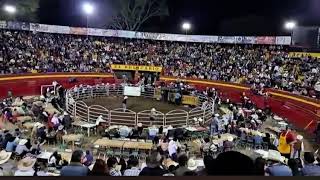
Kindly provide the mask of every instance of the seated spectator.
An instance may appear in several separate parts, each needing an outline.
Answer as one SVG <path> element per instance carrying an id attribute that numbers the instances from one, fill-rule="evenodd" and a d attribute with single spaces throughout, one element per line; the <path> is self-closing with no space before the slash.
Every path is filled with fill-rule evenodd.
<path id="1" fill-rule="evenodd" d="M 239 152 L 231 151 L 230 151 L 219 154 L 215 162 L 214 175 L 220 175 L 237 176 L 250 175 L 254 175 L 255 170 L 254 168 L 254 164 L 251 158 Z"/>
<path id="2" fill-rule="evenodd" d="M 297 159 L 289 159 L 288 161 L 288 165 L 292 171 L 293 176 L 302 176 L 302 173 L 300 167 L 299 169 L 299 164 Z"/>
<path id="3" fill-rule="evenodd" d="M 131 131 L 131 129 L 130 128 L 126 126 L 123 126 L 119 128 L 119 133 L 121 138 L 127 138 L 129 135 Z"/>
<path id="4" fill-rule="evenodd" d="M 199 175 L 200 176 L 214 175 L 213 174 L 215 163 L 215 159 L 210 155 L 205 155 L 203 159 L 204 164 L 204 168 L 196 173 Z"/>
<path id="5" fill-rule="evenodd" d="M 196 172 L 198 168 L 196 162 L 193 158 L 191 158 L 189 159 L 187 164 L 188 168 L 189 171 L 186 172 Z"/>
<path id="6" fill-rule="evenodd" d="M 127 164 L 125 160 L 123 159 L 125 158 L 120 158 L 118 165 L 121 166 L 120 172 L 121 172 L 122 175 L 127 168 Z"/>
<path id="7" fill-rule="evenodd" d="M 10 158 L 12 154 L 12 152 L 7 152 L 4 150 L 3 149 L 0 153 L 0 176 L 12 176 L 14 175 L 14 171 L 16 167 L 14 166 L 16 165 L 14 161 L 10 159 Z"/>
<path id="8" fill-rule="evenodd" d="M 231 151 L 232 150 L 234 146 L 233 142 L 233 138 L 234 137 L 230 136 L 226 139 L 228 140 L 224 142 L 223 145 L 223 150 L 224 152 Z"/>
<path id="9" fill-rule="evenodd" d="M 302 175 L 305 176 L 320 176 L 320 166 L 319 166 L 315 164 L 314 165 L 315 159 L 313 153 L 309 152 L 305 152 L 304 155 L 304 161 L 305 163 L 303 168 L 302 169 Z"/>
<path id="10" fill-rule="evenodd" d="M 211 143 L 209 138 L 204 138 L 204 142 L 201 146 L 200 150 L 205 153 L 208 153 L 210 150 L 211 144 L 213 143 Z"/>
<path id="11" fill-rule="evenodd" d="M 108 168 L 107 165 L 104 160 L 100 159 L 97 159 L 94 165 L 92 170 L 89 172 L 89 176 L 109 176 Z"/>
<path id="12" fill-rule="evenodd" d="M 266 160 L 261 157 L 257 157 L 259 158 L 256 158 L 254 165 L 255 165 L 255 175 L 258 176 L 264 176 L 265 174 L 265 172 L 266 162 L 267 164 Z"/>
<path id="13" fill-rule="evenodd" d="M 266 174 L 270 176 L 292 176 L 292 171 L 288 166 L 284 164 L 285 158 L 286 157 L 281 156 L 280 152 L 279 152 L 275 150 L 269 150 L 267 157 L 265 157 L 268 161 L 268 166 L 266 169 Z"/>
<path id="14" fill-rule="evenodd" d="M 87 176 L 89 171 L 87 167 L 86 167 L 81 164 L 81 160 L 83 159 L 84 154 L 81 150 L 77 150 L 72 153 L 70 164 L 68 166 L 64 166 L 61 170 L 60 172 L 61 176 Z"/>
<path id="15" fill-rule="evenodd" d="M 130 164 L 131 168 L 126 170 L 125 170 L 123 175 L 126 176 L 139 176 L 140 172 L 139 165 L 139 160 L 136 158 L 134 158 L 130 160 Z M 129 163 L 128 164 L 129 166 Z"/>
<path id="16" fill-rule="evenodd" d="M 17 146 L 18 145 L 16 141 L 15 142 L 16 138 L 12 136 L 11 136 L 7 144 L 6 143 L 6 148 L 5 148 L 7 152 L 15 152 L 15 150 Z"/>
<path id="17" fill-rule="evenodd" d="M 178 163 L 179 163 L 178 167 L 175 172 L 175 176 L 183 176 L 185 172 L 190 171 L 188 168 L 187 164 L 188 162 L 188 157 L 184 154 L 183 154 L 179 156 L 178 159 Z"/>
<path id="18" fill-rule="evenodd" d="M 58 166 L 60 159 L 59 160 L 58 152 L 56 151 L 49 157 L 48 162 L 48 166 L 50 167 L 54 167 Z"/>
<path id="19" fill-rule="evenodd" d="M 160 154 L 167 154 L 168 152 L 168 148 L 169 144 L 167 139 L 168 138 L 164 137 L 160 139 L 159 143 L 158 147 L 159 145 Z"/>
<path id="20" fill-rule="evenodd" d="M 107 165 L 109 169 L 109 172 L 110 176 L 122 176 L 121 171 L 120 173 L 121 167 L 118 166 L 118 162 L 116 158 L 114 157 L 109 157 L 107 161 Z"/>
<path id="21" fill-rule="evenodd" d="M 19 161 L 17 165 L 17 172 L 16 170 L 14 176 L 34 176 L 35 174 L 35 170 L 33 169 L 35 164 L 37 160 L 33 158 L 27 157 L 25 157 L 25 158 Z"/>
<path id="22" fill-rule="evenodd" d="M 29 141 L 25 139 L 21 139 L 18 144 L 15 151 L 16 154 L 22 156 L 22 157 L 30 151 L 26 146 L 26 143 Z"/>
<path id="23" fill-rule="evenodd" d="M 56 132 L 53 128 L 49 127 L 46 134 L 46 137 L 49 144 L 57 143 L 56 134 Z"/>
<path id="24" fill-rule="evenodd" d="M 143 168 L 139 175 L 140 176 L 163 176 L 163 175 L 168 173 L 168 172 L 160 167 L 161 165 L 161 158 L 160 154 L 156 151 L 152 151 L 154 152 L 151 152 L 150 156 L 147 157 L 146 160 L 147 167 Z"/>
<path id="25" fill-rule="evenodd" d="M 39 177 L 44 176 L 49 176 L 47 167 L 46 166 L 44 163 L 40 163 L 39 168 L 40 169 L 36 172 L 36 176 L 41 176 Z"/>
<path id="26" fill-rule="evenodd" d="M 62 125 L 60 125 L 57 130 L 56 133 L 56 142 L 62 143 L 62 139 L 63 141 L 62 137 L 65 135 L 67 135 L 67 131 L 63 128 L 66 128 Z"/>
<path id="27" fill-rule="evenodd" d="M 82 164 L 83 164 L 88 167 L 93 163 L 93 157 L 92 153 L 88 150 L 87 150 L 84 158 L 82 162 Z"/>

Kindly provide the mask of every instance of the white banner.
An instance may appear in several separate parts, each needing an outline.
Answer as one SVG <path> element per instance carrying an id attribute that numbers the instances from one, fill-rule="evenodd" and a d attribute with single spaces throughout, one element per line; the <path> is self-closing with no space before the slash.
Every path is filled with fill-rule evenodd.
<path id="1" fill-rule="evenodd" d="M 193 35 L 171 34 L 160 33 L 140 32 L 129 31 L 117 30 L 99 29 L 93 28 L 85 28 L 62 26 L 50 25 L 30 23 L 18 22 L 12 22 L 0 21 L 0 29 L 24 30 L 28 30 L 32 31 L 50 33 L 68 34 L 83 35 L 87 35 L 109 37 L 131 38 L 138 39 L 145 39 L 167 41 L 192 42 L 205 43 L 215 43 L 238 44 L 268 44 L 287 45 L 291 44 L 291 36 L 267 37 L 241 36 L 211 36 Z"/>

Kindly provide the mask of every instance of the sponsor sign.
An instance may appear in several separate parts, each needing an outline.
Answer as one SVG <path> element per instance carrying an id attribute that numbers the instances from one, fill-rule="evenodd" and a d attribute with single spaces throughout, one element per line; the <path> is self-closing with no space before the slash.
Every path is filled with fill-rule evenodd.
<path id="1" fill-rule="evenodd" d="M 198 105 L 198 97 L 190 96 L 183 96 L 182 99 L 182 104 L 187 105 L 194 105 L 194 106 Z"/>
<path id="2" fill-rule="evenodd" d="M 162 72 L 162 67 L 156 66 L 144 66 L 128 65 L 118 65 L 112 64 L 114 65 L 111 65 L 112 70 L 119 70 L 134 71 L 138 71 L 155 72 Z"/>

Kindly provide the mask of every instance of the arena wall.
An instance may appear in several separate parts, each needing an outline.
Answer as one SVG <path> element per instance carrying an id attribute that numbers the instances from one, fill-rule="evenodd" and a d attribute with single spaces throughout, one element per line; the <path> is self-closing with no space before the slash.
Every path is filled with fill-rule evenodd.
<path id="1" fill-rule="evenodd" d="M 214 87 L 220 93 L 223 99 L 229 99 L 234 102 L 241 102 L 240 98 L 242 93 L 245 92 L 259 108 L 263 108 L 270 107 L 273 112 L 282 117 L 287 119 L 298 128 L 303 129 L 310 134 L 312 133 L 318 121 L 320 121 L 320 101 L 315 99 L 294 95 L 286 92 L 269 89 L 267 90 L 270 96 L 266 98 L 262 96 L 255 95 L 250 92 L 250 88 L 242 85 L 222 82 L 191 79 L 184 79 L 189 83 L 194 85 L 198 89 L 204 89 L 207 87 Z M 12 75 L 6 75 L 0 76 L 0 98 L 6 97 L 8 91 L 12 91 L 13 95 L 16 96 L 39 95 L 40 91 L 41 85 L 49 85 L 55 80 L 62 84 L 67 88 L 70 88 L 77 84 L 83 84 L 92 85 L 98 83 L 114 83 L 115 81 L 112 74 L 86 73 L 49 73 L 45 74 Z M 170 82 L 176 80 L 176 78 L 170 77 L 161 77 L 162 81 Z M 76 78 L 77 82 L 70 83 L 69 78 Z"/>

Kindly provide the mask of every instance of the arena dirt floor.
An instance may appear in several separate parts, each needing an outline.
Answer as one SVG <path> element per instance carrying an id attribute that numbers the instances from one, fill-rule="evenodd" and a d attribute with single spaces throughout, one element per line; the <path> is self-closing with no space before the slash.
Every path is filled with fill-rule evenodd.
<path id="1" fill-rule="evenodd" d="M 184 110 L 188 111 L 192 109 L 191 107 L 180 105 L 176 105 L 168 102 L 160 101 L 154 99 L 141 97 L 129 97 L 127 101 L 127 109 L 131 110 L 135 112 L 140 112 L 146 110 L 150 110 L 153 108 L 163 113 L 168 113 L 169 111 L 176 110 Z M 96 97 L 98 98 L 84 100 L 84 101 L 88 106 L 95 105 L 99 105 L 104 107 L 108 109 L 109 110 L 117 109 L 118 108 L 122 108 L 122 105 L 123 97 L 115 97 L 109 96 L 111 97 Z"/>

